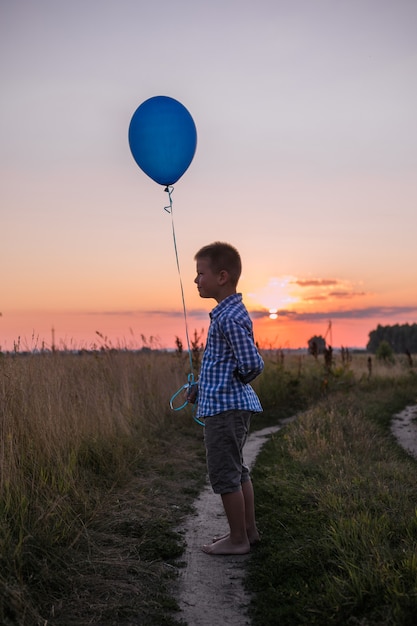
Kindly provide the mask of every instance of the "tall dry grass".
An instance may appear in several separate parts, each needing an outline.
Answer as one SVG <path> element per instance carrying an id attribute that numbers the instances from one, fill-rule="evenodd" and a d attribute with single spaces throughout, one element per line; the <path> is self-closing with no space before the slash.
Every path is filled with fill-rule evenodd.
<path id="1" fill-rule="evenodd" d="M 60 461 L 66 459 L 70 450 L 77 449 L 84 440 L 127 435 L 140 431 L 146 432 L 162 423 L 169 413 L 168 402 L 171 392 L 184 378 L 183 363 L 176 356 L 155 351 L 135 352 L 103 351 L 94 353 L 68 354 L 59 352 L 24 356 L 4 356 L 0 358 L 2 435 L 9 439 L 12 432 L 21 445 L 19 452 L 37 447 L 42 460 Z"/>
<path id="2" fill-rule="evenodd" d="M 93 516 L 101 497 L 100 481 L 106 482 L 110 488 L 141 456 L 146 456 L 153 433 L 161 430 L 166 422 L 173 419 L 169 403 L 170 396 L 185 380 L 186 363 L 175 354 L 163 354 L 156 351 L 144 351 L 137 353 L 106 350 L 102 352 L 77 354 L 57 353 L 1 355 L 0 363 L 0 589 L 16 584 L 16 580 L 25 581 L 39 558 L 54 547 L 76 541 L 88 519 Z"/>

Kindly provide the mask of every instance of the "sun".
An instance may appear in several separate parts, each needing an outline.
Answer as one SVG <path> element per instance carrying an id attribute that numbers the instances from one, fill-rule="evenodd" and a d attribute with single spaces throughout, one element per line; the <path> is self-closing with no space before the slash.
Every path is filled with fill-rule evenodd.
<path id="1" fill-rule="evenodd" d="M 285 308 L 294 303 L 300 301 L 292 293 L 292 289 L 294 282 L 294 278 L 290 276 L 283 276 L 281 277 L 271 277 L 268 281 L 267 285 L 255 291 L 248 294 L 248 295 L 253 301 L 267 309 L 269 312 L 269 318 L 273 320 L 277 319 L 279 315 L 279 310 Z"/>

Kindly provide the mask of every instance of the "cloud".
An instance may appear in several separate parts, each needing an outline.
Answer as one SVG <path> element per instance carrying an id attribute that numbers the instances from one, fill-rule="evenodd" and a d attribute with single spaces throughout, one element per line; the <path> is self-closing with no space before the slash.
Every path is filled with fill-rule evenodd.
<path id="1" fill-rule="evenodd" d="M 373 307 L 359 308 L 343 310 L 333 310 L 297 313 L 296 311 L 286 310 L 278 310 L 278 321 L 283 318 L 292 321 L 302 322 L 311 321 L 342 319 L 357 320 L 376 318 L 392 318 L 400 316 L 412 316 L 417 314 L 417 306 L 399 306 L 395 307 L 383 306 L 375 306 Z M 269 310 L 255 310 L 250 312 L 252 319 L 259 319 L 265 317 L 269 317 Z"/>
<path id="2" fill-rule="evenodd" d="M 152 311 L 141 311 L 140 314 L 143 315 L 154 315 L 164 317 L 184 317 L 184 310 L 154 310 Z M 202 319 L 208 319 L 209 317 L 208 311 L 203 309 L 195 309 L 191 310 L 186 310 L 187 316 L 191 316 L 195 318 Z"/>
<path id="3" fill-rule="evenodd" d="M 291 321 L 299 322 L 342 319 L 351 320 L 359 320 L 371 318 L 393 318 L 401 316 L 408 316 L 412 317 L 417 315 L 417 305 L 413 306 L 377 306 L 361 308 L 356 308 L 340 310 L 333 310 L 302 312 L 297 312 L 296 310 L 282 309 L 278 309 L 278 321 L 284 319 Z M 141 317 L 184 318 L 184 310 L 176 309 L 178 310 L 130 310 L 120 311 L 114 310 L 102 311 L 80 312 L 79 315 L 102 316 Z M 209 319 L 208 311 L 203 309 L 191 309 L 186 311 L 188 319 L 201 320 L 208 323 Z M 269 309 L 264 308 L 258 309 L 248 310 L 252 319 L 260 319 L 269 317 L 270 313 Z M 346 294 L 340 294 L 339 298 L 350 297 L 348 293 Z"/>
<path id="4" fill-rule="evenodd" d="M 360 296 L 364 296 L 369 295 L 365 292 L 345 291 L 339 290 L 341 291 L 335 291 L 329 292 L 328 297 L 330 297 L 338 299 L 351 298 Z"/>
<path id="5" fill-rule="evenodd" d="M 333 279 L 296 279 L 292 281 L 291 280 L 291 284 L 295 284 L 301 287 L 313 287 L 330 286 L 339 284 L 340 281 Z"/>
<path id="6" fill-rule="evenodd" d="M 77 313 L 78 315 L 97 316 L 130 317 L 152 317 L 152 316 L 168 318 L 180 318 L 184 317 L 184 311 L 179 309 L 177 310 L 114 310 L 92 311 L 85 312 L 81 311 Z M 195 318 L 208 319 L 208 311 L 201 309 L 195 309 L 193 310 L 187 311 L 187 316 L 189 315 Z"/>
<path id="7" fill-rule="evenodd" d="M 363 291 L 356 291 L 354 285 L 349 281 L 334 278 L 324 279 L 311 279 L 293 278 L 290 284 L 299 287 L 298 300 L 305 302 L 315 302 L 333 299 L 334 300 L 348 299 L 370 295 Z"/>

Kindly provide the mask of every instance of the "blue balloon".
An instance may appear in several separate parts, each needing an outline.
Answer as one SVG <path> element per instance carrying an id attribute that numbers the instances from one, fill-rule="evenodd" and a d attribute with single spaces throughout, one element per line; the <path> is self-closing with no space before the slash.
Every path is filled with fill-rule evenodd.
<path id="1" fill-rule="evenodd" d="M 137 164 L 151 179 L 160 184 L 166 186 L 174 184 L 185 172 L 191 163 L 195 153 L 197 142 L 197 136 L 195 124 L 188 110 L 179 102 L 172 98 L 164 96 L 157 96 L 144 101 L 136 110 L 131 120 L 129 128 L 129 145 L 133 156 Z"/>

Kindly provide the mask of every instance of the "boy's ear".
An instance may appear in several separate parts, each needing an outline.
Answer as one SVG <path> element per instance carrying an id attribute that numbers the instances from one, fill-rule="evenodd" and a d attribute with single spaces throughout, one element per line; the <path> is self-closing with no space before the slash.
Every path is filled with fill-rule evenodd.
<path id="1" fill-rule="evenodd" d="M 220 285 L 224 285 L 229 279 L 229 272 L 228 274 L 227 270 L 220 270 L 219 274 L 218 275 L 218 282 Z"/>

